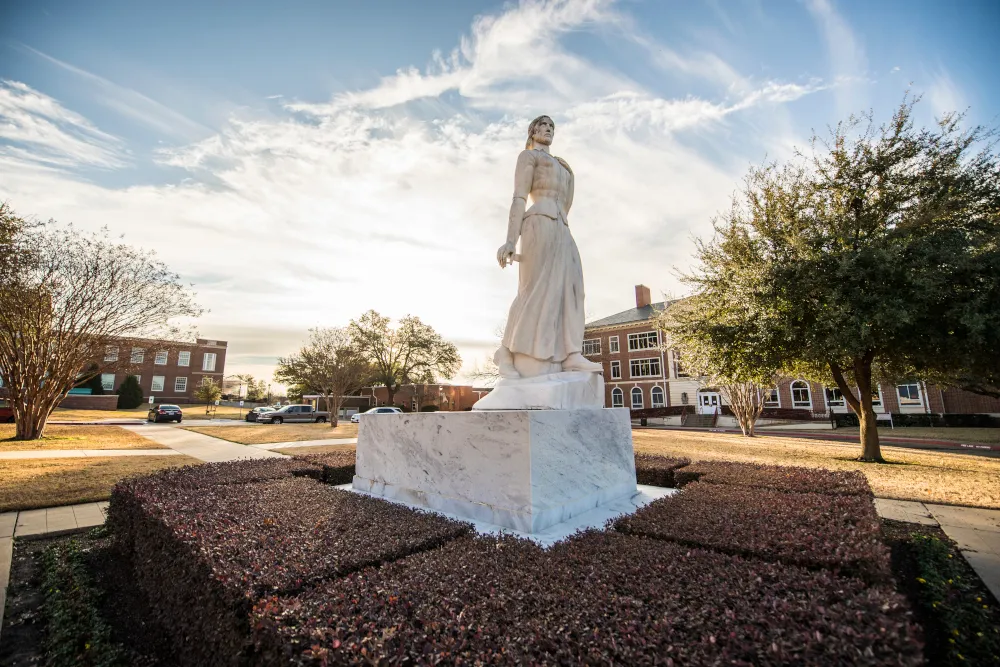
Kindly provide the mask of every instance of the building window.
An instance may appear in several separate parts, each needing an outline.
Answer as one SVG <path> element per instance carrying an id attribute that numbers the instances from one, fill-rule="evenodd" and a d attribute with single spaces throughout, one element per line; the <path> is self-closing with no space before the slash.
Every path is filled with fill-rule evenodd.
<path id="1" fill-rule="evenodd" d="M 157 351 L 154 362 L 155 365 L 166 365 L 168 362 L 168 351 L 162 350 L 161 351 Z"/>
<path id="2" fill-rule="evenodd" d="M 674 377 L 677 378 L 685 377 L 689 377 L 685 371 L 681 363 L 680 357 L 680 353 L 675 350 L 671 351 L 671 355 L 674 367 Z"/>
<path id="3" fill-rule="evenodd" d="M 840 388 L 826 388 L 825 391 L 827 406 L 831 408 L 836 407 L 845 407 L 845 400 Z"/>
<path id="4" fill-rule="evenodd" d="M 616 387 L 612 391 L 612 407 L 620 408 L 624 406 L 623 393 L 621 389 Z"/>
<path id="5" fill-rule="evenodd" d="M 102 387 L 104 391 L 114 391 L 115 374 L 111 373 L 106 373 L 101 375 L 101 381 Z"/>
<path id="6" fill-rule="evenodd" d="M 165 376 L 157 376 L 153 375 L 152 382 L 150 390 L 153 392 L 161 392 L 164 390 L 165 380 Z"/>
<path id="7" fill-rule="evenodd" d="M 622 376 L 621 371 L 621 361 L 611 361 L 611 379 L 621 379 Z"/>
<path id="8" fill-rule="evenodd" d="M 174 392 L 186 392 L 187 388 L 187 377 L 177 377 L 175 380 Z"/>
<path id="9" fill-rule="evenodd" d="M 780 408 L 780 396 L 777 388 L 771 388 L 769 389 L 765 389 L 763 393 L 763 406 L 769 408 Z"/>
<path id="10" fill-rule="evenodd" d="M 656 386 L 654 386 L 651 391 L 651 406 L 654 408 L 658 408 L 665 407 L 664 395 L 663 388 Z"/>
<path id="11" fill-rule="evenodd" d="M 186 367 L 190 365 L 191 353 L 190 351 L 182 351 L 178 353 L 178 366 L 182 366 Z"/>
<path id="12" fill-rule="evenodd" d="M 650 358 L 646 359 L 636 359 L 630 360 L 630 377 L 634 378 L 639 377 L 657 377 L 661 376 L 660 360 L 657 358 Z"/>
<path id="13" fill-rule="evenodd" d="M 632 409 L 643 409 L 643 399 L 642 390 L 638 387 L 636 387 L 631 390 L 631 401 Z"/>
<path id="14" fill-rule="evenodd" d="M 205 353 L 203 360 L 203 371 L 207 371 L 211 372 L 215 371 L 216 363 L 216 353 Z"/>
<path id="15" fill-rule="evenodd" d="M 131 364 L 140 364 L 144 362 L 144 349 L 140 348 L 133 348 L 131 354 Z"/>
<path id="16" fill-rule="evenodd" d="M 583 340 L 582 349 L 582 355 L 587 356 L 597 355 L 601 354 L 601 339 L 590 339 L 588 340 Z"/>
<path id="17" fill-rule="evenodd" d="M 628 345 L 630 351 L 653 349 L 658 346 L 658 332 L 654 331 L 634 334 L 628 334 Z"/>
<path id="18" fill-rule="evenodd" d="M 921 399 L 919 385 L 915 383 L 907 383 L 909 384 L 898 385 L 897 389 L 900 405 L 917 405 L 921 404 Z"/>
<path id="19" fill-rule="evenodd" d="M 791 388 L 793 404 L 793 408 L 811 408 L 811 396 L 809 387 L 807 383 L 801 380 L 798 380 L 792 383 Z"/>
<path id="20" fill-rule="evenodd" d="M 872 403 L 873 407 L 881 407 L 882 403 L 880 389 L 879 385 L 875 385 L 871 387 L 872 399 Z"/>
<path id="21" fill-rule="evenodd" d="M 107 362 L 114 362 L 118 360 L 118 346 L 107 346 L 104 361 Z"/>
<path id="22" fill-rule="evenodd" d="M 619 348 L 619 336 L 610 336 L 609 339 L 609 349 L 611 353 L 619 353 L 620 349 Z"/>

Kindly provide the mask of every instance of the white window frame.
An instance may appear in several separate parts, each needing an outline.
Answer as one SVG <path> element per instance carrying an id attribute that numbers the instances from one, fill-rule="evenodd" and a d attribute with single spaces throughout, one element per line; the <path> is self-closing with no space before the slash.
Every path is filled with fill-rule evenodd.
<path id="1" fill-rule="evenodd" d="M 609 336 L 609 353 L 616 354 L 620 352 L 619 340 L 619 336 Z"/>
<path id="2" fill-rule="evenodd" d="M 203 358 L 202 371 L 207 372 L 215 372 L 216 367 L 217 363 L 217 357 L 216 353 L 205 352 Z M 211 359 L 211 367 L 209 367 L 209 362 Z"/>
<path id="3" fill-rule="evenodd" d="M 624 396 L 623 392 L 620 388 L 616 387 L 612 391 L 612 407 L 620 408 L 624 406 Z"/>
<path id="4" fill-rule="evenodd" d="M 881 388 L 878 384 L 872 386 L 872 407 L 882 407 Z M 860 396 L 860 390 L 859 393 Z"/>
<path id="5" fill-rule="evenodd" d="M 640 387 L 633 387 L 630 393 L 631 405 L 631 409 L 644 409 L 644 399 L 642 391 Z M 638 405 L 636 405 L 636 397 L 638 397 L 639 401 Z"/>
<path id="6" fill-rule="evenodd" d="M 174 390 L 176 392 L 187 392 L 187 377 L 175 377 Z"/>
<path id="7" fill-rule="evenodd" d="M 160 350 L 162 351 L 157 351 L 154 360 L 154 365 L 167 365 L 168 362 L 169 352 L 165 350 Z"/>
<path id="8" fill-rule="evenodd" d="M 656 349 L 659 345 L 659 335 L 657 330 L 652 332 L 632 333 L 628 334 L 628 348 L 630 352 L 651 349 Z"/>
<path id="9" fill-rule="evenodd" d="M 792 408 L 805 408 L 812 409 L 812 398 L 811 389 L 809 383 L 803 380 L 797 380 L 792 382 L 790 386 L 792 398 Z M 805 390 L 808 398 L 807 402 L 796 400 L 796 392 L 801 390 Z M 795 387 L 799 384 L 805 385 L 802 387 Z"/>
<path id="10" fill-rule="evenodd" d="M 150 390 L 152 392 L 163 392 L 165 385 L 165 376 L 161 376 L 153 375 Z"/>
<path id="11" fill-rule="evenodd" d="M 177 365 L 181 367 L 190 367 L 191 355 L 192 353 L 189 351 L 180 351 L 178 354 L 178 360 Z"/>
<path id="12" fill-rule="evenodd" d="M 114 391 L 115 381 L 116 377 L 114 373 L 101 373 L 101 379 L 102 387 L 104 391 Z"/>
<path id="13" fill-rule="evenodd" d="M 657 408 L 666 407 L 665 394 L 664 389 L 658 386 L 654 386 L 651 390 L 651 408 Z M 657 400 L 657 396 L 659 396 L 659 401 Z"/>
<path id="14" fill-rule="evenodd" d="M 106 362 L 116 362 L 118 359 L 118 354 L 119 348 L 116 346 L 107 346 L 105 355 L 104 360 Z"/>
<path id="15" fill-rule="evenodd" d="M 777 387 L 764 389 L 764 395 L 763 406 L 766 408 L 780 408 L 780 392 Z M 771 398 L 772 394 L 774 398 L 773 402 Z"/>
<path id="16" fill-rule="evenodd" d="M 585 356 L 601 355 L 601 338 L 596 338 L 594 339 L 584 339 L 582 342 L 582 354 Z"/>
<path id="17" fill-rule="evenodd" d="M 660 360 L 657 356 L 652 358 L 630 359 L 630 378 L 662 377 L 662 368 L 660 368 Z M 643 365 L 648 366 L 649 372 L 643 374 Z M 635 373 L 636 369 L 638 369 L 639 373 Z"/>
<path id="18" fill-rule="evenodd" d="M 846 401 L 839 387 L 824 387 L 824 397 L 828 408 L 832 408 L 836 407 L 841 408 L 846 408 Z M 834 391 L 841 395 L 839 401 L 835 399 L 831 399 L 831 395 Z"/>
<path id="19" fill-rule="evenodd" d="M 675 378 L 686 378 L 691 376 L 687 373 L 683 372 L 683 367 L 681 363 L 679 350 L 671 350 L 671 359 Z"/>
<path id="20" fill-rule="evenodd" d="M 131 352 L 130 363 L 135 364 L 139 364 L 144 363 L 144 359 L 145 349 L 141 348 L 134 347 Z"/>
<path id="21" fill-rule="evenodd" d="M 897 397 L 899 402 L 900 407 L 907 406 L 919 406 L 923 405 L 922 392 L 918 382 L 908 382 L 910 383 L 901 384 L 896 386 Z M 904 397 L 901 391 L 905 387 L 907 388 L 912 387 L 916 387 L 916 398 Z M 907 395 L 911 392 L 907 391 Z"/>
<path id="22" fill-rule="evenodd" d="M 621 361 L 615 360 L 610 362 L 611 379 L 622 379 Z"/>

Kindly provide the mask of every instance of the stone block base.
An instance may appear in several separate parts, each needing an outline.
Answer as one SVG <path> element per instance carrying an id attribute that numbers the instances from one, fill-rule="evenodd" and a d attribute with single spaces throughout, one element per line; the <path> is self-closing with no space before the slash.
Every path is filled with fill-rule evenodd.
<path id="1" fill-rule="evenodd" d="M 600 373 L 569 371 L 524 378 L 499 380 L 491 392 L 483 397 L 473 406 L 473 410 L 555 410 L 600 409 L 604 407 L 605 401 L 604 378 Z"/>
<path id="2" fill-rule="evenodd" d="M 357 449 L 357 465 L 353 488 L 374 495 L 526 533 L 536 533 L 615 499 L 632 497 L 637 492 L 629 412 L 625 409 L 582 409 L 578 410 L 535 410 L 365 415 L 360 422 Z"/>

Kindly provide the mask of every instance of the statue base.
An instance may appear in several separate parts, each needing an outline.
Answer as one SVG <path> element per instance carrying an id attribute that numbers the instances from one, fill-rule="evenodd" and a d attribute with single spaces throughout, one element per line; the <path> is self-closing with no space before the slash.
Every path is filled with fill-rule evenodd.
<path id="1" fill-rule="evenodd" d="M 352 486 L 355 490 L 420 507 L 529 534 L 536 533 L 618 499 L 632 498 L 637 492 L 629 412 L 625 409 L 585 409 L 549 411 L 450 412 L 370 415 L 360 419 L 356 471 Z"/>
<path id="2" fill-rule="evenodd" d="M 598 409 L 605 407 L 605 391 L 603 375 L 599 373 L 571 371 L 554 373 L 525 378 L 510 379 L 506 378 L 499 380 L 493 389 L 473 406 L 473 411 L 498 410 L 553 410 Z"/>

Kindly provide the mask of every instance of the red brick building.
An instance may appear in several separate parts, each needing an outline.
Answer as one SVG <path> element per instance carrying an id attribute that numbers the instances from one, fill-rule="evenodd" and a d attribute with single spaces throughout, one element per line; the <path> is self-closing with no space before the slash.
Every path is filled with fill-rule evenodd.
<path id="1" fill-rule="evenodd" d="M 723 400 L 717 388 L 706 386 L 702 379 L 688 376 L 676 351 L 669 348 L 669 342 L 655 325 L 657 315 L 669 307 L 671 302 L 651 303 L 649 287 L 638 285 L 635 289 L 635 307 L 591 322 L 586 326 L 583 345 L 583 355 L 604 365 L 607 407 L 640 408 L 687 406 L 699 413 L 710 414 L 722 407 Z M 896 385 L 881 385 L 874 411 L 895 414 L 990 414 L 1000 417 L 1000 400 L 971 393 L 960 389 L 939 387 L 915 380 Z M 839 389 L 826 387 L 814 382 L 794 378 L 783 381 L 770 390 L 766 407 L 807 411 L 815 419 L 826 419 L 830 414 L 850 411 Z"/>
<path id="2" fill-rule="evenodd" d="M 105 360 L 110 362 L 121 359 L 127 354 L 130 361 L 130 372 L 105 373 L 100 376 L 105 392 L 114 393 L 129 374 L 137 375 L 144 397 L 153 396 L 158 403 L 188 403 L 194 400 L 194 393 L 198 385 L 210 378 L 221 386 L 223 378 L 228 345 L 226 341 L 199 338 L 195 343 L 155 340 L 123 340 L 117 345 L 108 345 Z"/>

